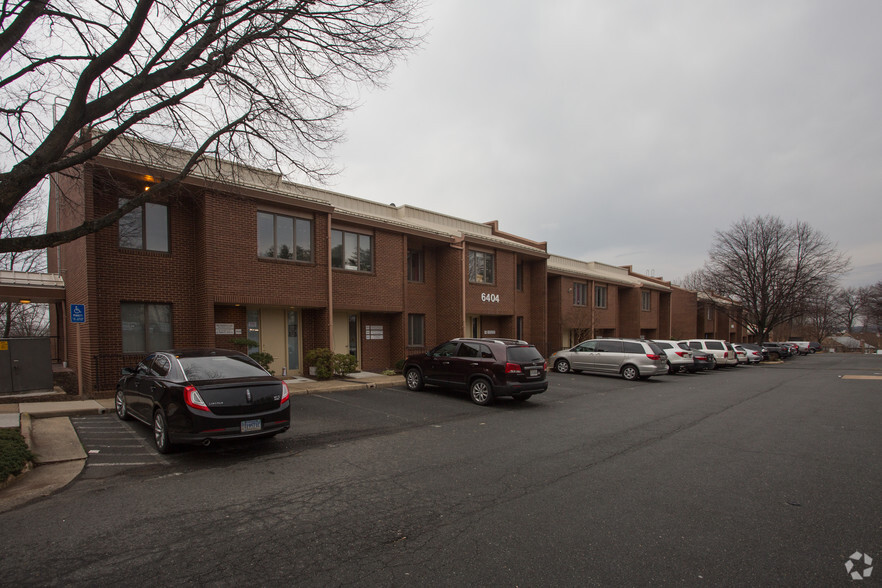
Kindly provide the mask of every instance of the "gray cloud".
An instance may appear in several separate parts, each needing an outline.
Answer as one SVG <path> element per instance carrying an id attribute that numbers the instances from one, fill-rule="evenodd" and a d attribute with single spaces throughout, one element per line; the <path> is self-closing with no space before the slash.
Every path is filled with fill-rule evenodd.
<path id="1" fill-rule="evenodd" d="M 766 213 L 806 221 L 838 243 L 858 268 L 851 278 L 860 284 L 882 280 L 874 270 L 882 260 L 882 170 L 882 119 L 877 114 L 882 95 L 877 56 L 882 55 L 882 5 L 875 2 L 614 2 L 552 1 L 542 3 L 448 0 L 427 5 L 430 33 L 425 47 L 396 69 L 385 89 L 363 94 L 361 107 L 346 119 L 347 142 L 336 150 L 335 161 L 346 170 L 334 180 L 334 189 L 383 202 L 406 203 L 480 221 L 499 220 L 501 230 L 548 242 L 552 253 L 655 271 L 670 280 L 701 267 L 715 230 L 724 230 L 741 217 Z"/>

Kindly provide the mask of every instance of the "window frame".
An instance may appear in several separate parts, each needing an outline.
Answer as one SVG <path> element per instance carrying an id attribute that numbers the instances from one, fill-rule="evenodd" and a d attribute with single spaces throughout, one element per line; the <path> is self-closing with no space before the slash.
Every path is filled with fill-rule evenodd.
<path id="1" fill-rule="evenodd" d="M 649 291 L 641 291 L 641 310 L 645 312 L 650 312 L 652 309 L 652 303 L 651 305 L 652 297 L 652 293 Z"/>
<path id="2" fill-rule="evenodd" d="M 478 284 L 495 285 L 495 260 L 496 254 L 478 250 L 469 249 L 468 254 L 468 263 L 469 283 Z M 480 264 L 482 271 L 477 271 Z M 489 259 L 489 272 L 487 271 L 488 263 Z M 489 280 L 487 275 L 489 273 Z"/>
<path id="3" fill-rule="evenodd" d="M 581 282 L 573 282 L 573 305 L 581 307 L 587 306 L 587 299 L 588 287 L 587 283 Z"/>
<path id="4" fill-rule="evenodd" d="M 374 269 L 374 244 L 375 240 L 373 234 L 358 232 L 352 230 L 331 228 L 331 265 L 332 269 L 336 269 L 362 273 L 373 273 Z M 349 243 L 347 236 L 354 238 L 356 257 L 357 255 L 357 265 L 354 267 L 347 267 L 346 260 L 347 243 Z M 335 265 L 335 259 L 334 250 L 337 246 L 335 243 L 335 235 L 340 234 L 341 241 L 338 245 L 342 247 L 342 254 L 341 265 Z M 369 266 L 366 270 L 362 266 L 364 259 L 362 256 L 362 239 L 366 239 L 369 246 Z"/>
<path id="5" fill-rule="evenodd" d="M 167 204 L 152 202 L 145 202 L 120 218 L 117 222 L 117 243 L 120 249 L 139 251 L 152 251 L 162 253 L 170 253 L 170 221 L 169 208 Z M 150 229 L 157 221 L 150 221 L 152 215 L 148 213 L 148 206 L 152 210 L 162 210 L 164 215 L 164 248 L 148 247 L 148 239 L 151 233 Z M 127 219 L 130 224 L 136 213 L 140 218 L 137 238 L 140 242 L 140 246 L 135 246 L 123 243 L 123 227 Z M 117 203 L 120 207 L 129 202 L 131 198 L 119 198 Z M 133 235 L 125 235 L 125 238 L 130 239 Z"/>
<path id="6" fill-rule="evenodd" d="M 407 345 L 410 347 L 424 347 L 426 339 L 425 336 L 425 324 L 426 326 L 425 314 L 408 314 L 408 341 Z M 415 336 L 417 333 L 417 325 L 419 332 L 419 341 Z"/>
<path id="7" fill-rule="evenodd" d="M 604 309 L 608 308 L 608 286 L 604 285 L 595 285 L 595 307 Z"/>
<path id="8" fill-rule="evenodd" d="M 258 210 L 256 217 L 257 241 L 258 249 L 257 254 L 259 259 L 271 259 L 289 262 L 312 263 L 314 259 L 314 226 L 313 219 L 287 214 L 282 214 L 265 210 Z M 279 252 L 279 219 L 290 220 L 291 224 L 291 257 L 280 257 Z M 272 218 L 272 245 L 273 255 L 265 255 L 263 251 L 261 233 L 261 216 Z M 300 250 L 298 235 L 298 224 L 306 223 L 309 231 L 309 239 L 308 258 L 301 259 L 299 255 Z"/>
<path id="9" fill-rule="evenodd" d="M 169 349 L 174 347 L 174 325 L 172 304 L 166 303 L 120 301 L 121 347 L 123 354 L 136 354 L 152 352 L 161 349 Z M 127 347 L 127 341 L 124 318 L 132 315 L 125 312 L 125 307 L 140 307 L 141 315 L 139 324 L 141 341 L 138 348 Z M 156 341 L 158 335 L 151 337 L 151 329 L 164 324 L 168 325 L 168 340 Z M 168 323 L 151 321 L 151 314 L 155 314 L 156 310 L 166 313 Z"/>
<path id="10" fill-rule="evenodd" d="M 407 281 L 415 283 L 425 283 L 425 257 L 423 249 L 407 249 Z M 416 276 L 413 275 L 413 270 L 416 269 Z M 416 267 L 415 269 L 413 264 L 416 260 Z"/>

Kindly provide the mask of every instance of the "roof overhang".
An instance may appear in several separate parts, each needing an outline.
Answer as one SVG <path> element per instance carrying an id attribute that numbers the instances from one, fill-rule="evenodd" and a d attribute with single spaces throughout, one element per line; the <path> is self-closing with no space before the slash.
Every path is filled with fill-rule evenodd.
<path id="1" fill-rule="evenodd" d="M 0 301 L 5 302 L 55 303 L 66 300 L 66 292 L 63 278 L 58 274 L 36 273 L 0 270 Z"/>

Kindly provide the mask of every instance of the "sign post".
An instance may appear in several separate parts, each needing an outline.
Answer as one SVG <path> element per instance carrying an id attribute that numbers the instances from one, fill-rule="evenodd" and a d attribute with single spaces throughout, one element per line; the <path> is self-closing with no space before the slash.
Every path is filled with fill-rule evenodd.
<path id="1" fill-rule="evenodd" d="M 83 368 L 82 363 L 81 340 L 81 325 L 85 323 L 85 304 L 70 304 L 70 317 L 71 323 L 76 325 L 77 343 L 77 371 L 78 393 L 81 397 L 83 393 L 82 386 L 82 376 Z"/>

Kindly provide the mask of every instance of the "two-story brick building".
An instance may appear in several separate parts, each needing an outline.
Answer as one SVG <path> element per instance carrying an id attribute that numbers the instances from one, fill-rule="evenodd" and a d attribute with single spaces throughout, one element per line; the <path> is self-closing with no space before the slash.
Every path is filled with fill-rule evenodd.
<path id="1" fill-rule="evenodd" d="M 380 370 L 394 366 L 403 356 L 445 339 L 463 335 L 521 337 L 545 345 L 546 245 L 499 232 L 497 223 L 476 223 L 411 207 L 387 205 L 287 182 L 276 174 L 219 163 L 220 176 L 204 168 L 155 201 L 134 210 L 112 227 L 49 251 L 49 270 L 64 276 L 68 302 L 86 305 L 89 321 L 76 327 L 57 315 L 53 322 L 66 328 L 67 360 L 83 374 L 85 389 L 106 390 L 116 381 L 121 366 L 133 364 L 147 351 L 158 348 L 205 346 L 236 347 L 235 340 L 249 339 L 275 358 L 271 367 L 278 375 L 301 373 L 307 351 L 324 346 L 356 356 L 362 369 Z M 142 166 L 131 153 L 140 146 L 130 141 L 84 166 L 77 178 L 54 177 L 50 198 L 49 230 L 64 229 L 117 208 L 120 198 L 149 188 L 168 171 L 161 165 Z M 165 148 L 152 160 L 176 163 L 188 154 Z"/>
<path id="2" fill-rule="evenodd" d="M 53 324 L 65 346 L 61 355 L 80 374 L 84 391 L 111 391 L 122 366 L 135 364 L 149 349 L 202 346 L 246 349 L 246 339 L 274 358 L 271 368 L 278 375 L 304 373 L 306 353 L 323 347 L 355 356 L 361 369 L 375 371 L 392 367 L 406 356 L 456 336 L 515 337 L 533 342 L 545 355 L 587 338 L 612 336 L 658 338 L 697 336 L 720 332 L 699 320 L 707 310 L 697 294 L 622 267 L 549 255 L 547 245 L 500 231 L 497 222 L 480 223 L 408 206 L 387 205 L 287 181 L 275 173 L 209 160 L 182 182 L 122 218 L 116 225 L 49 251 L 49 269 L 63 277 L 67 304 L 85 304 L 88 321 L 76 325 L 53 309 Z M 118 208 L 121 200 L 151 188 L 175 171 L 189 154 L 171 148 L 129 140 L 119 141 L 72 176 L 59 175 L 51 181 L 49 230 L 65 229 Z"/>

